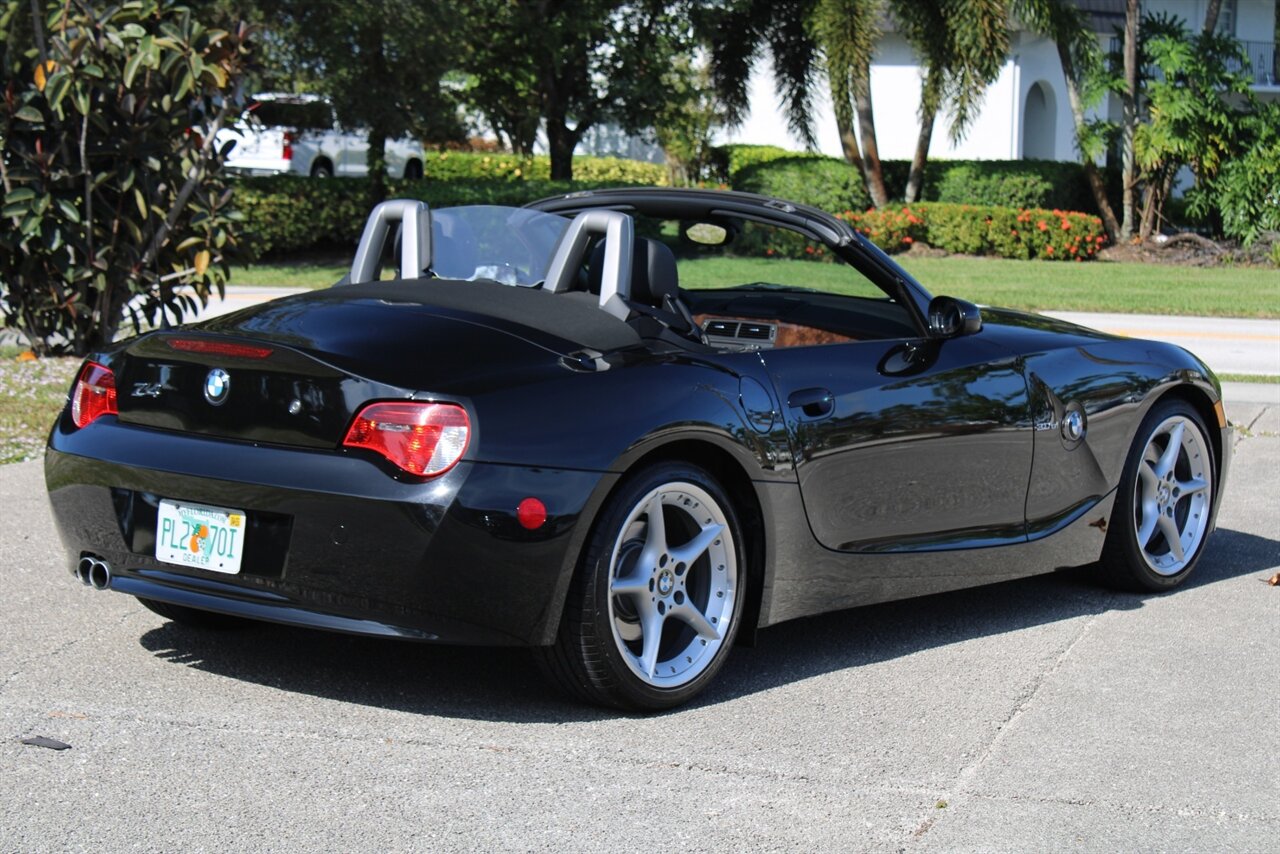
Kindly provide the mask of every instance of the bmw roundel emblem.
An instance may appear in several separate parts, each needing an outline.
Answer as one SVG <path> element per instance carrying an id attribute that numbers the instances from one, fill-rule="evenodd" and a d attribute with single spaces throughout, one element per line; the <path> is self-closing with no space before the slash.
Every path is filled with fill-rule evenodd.
<path id="1" fill-rule="evenodd" d="M 228 373 L 224 369 L 216 368 L 207 373 L 204 385 L 204 396 L 209 403 L 216 406 L 223 404 L 229 396 L 231 379 Z"/>

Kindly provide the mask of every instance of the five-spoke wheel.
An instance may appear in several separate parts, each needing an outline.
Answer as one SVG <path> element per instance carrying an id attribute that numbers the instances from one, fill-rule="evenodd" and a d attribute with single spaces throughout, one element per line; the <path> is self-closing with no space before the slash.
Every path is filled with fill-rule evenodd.
<path id="1" fill-rule="evenodd" d="M 1165 590 L 1177 585 L 1188 575 L 1199 556 L 1209 528 L 1215 472 L 1213 450 L 1200 417 L 1189 405 L 1177 400 L 1160 403 L 1146 416 L 1133 445 L 1120 486 L 1103 563 L 1112 571 L 1112 577 L 1126 586 L 1149 590 Z"/>
<path id="2" fill-rule="evenodd" d="M 724 661 L 737 630 L 742 601 L 742 537 L 732 503 L 711 474 L 684 463 L 663 463 L 632 476 L 611 499 L 595 526 L 571 590 L 557 644 L 544 652 L 543 660 L 554 678 L 573 692 L 594 702 L 639 709 L 662 709 L 683 703 L 703 688 Z"/>

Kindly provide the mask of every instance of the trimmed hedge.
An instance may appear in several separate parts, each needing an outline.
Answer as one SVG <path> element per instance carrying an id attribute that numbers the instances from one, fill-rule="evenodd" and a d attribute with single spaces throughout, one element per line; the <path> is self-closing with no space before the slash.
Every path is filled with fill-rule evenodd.
<path id="1" fill-rule="evenodd" d="M 1003 161 L 931 160 L 926 167 L 922 196 L 924 201 L 1097 212 L 1083 169 L 1078 163 L 1040 160 Z M 861 209 L 870 205 L 858 171 L 842 159 L 807 153 L 790 152 L 773 146 L 729 145 L 717 149 L 713 162 L 716 173 L 713 177 L 735 189 L 762 193 L 818 206 L 828 210 Z M 909 160 L 887 160 L 882 162 L 887 189 L 894 198 L 902 198 L 910 168 Z M 1115 170 L 1103 170 L 1112 196 L 1119 197 L 1119 173 Z M 845 201 L 828 202 L 846 191 L 847 187 L 854 187 Z M 832 187 L 814 186 L 825 181 L 834 182 Z"/>
<path id="2" fill-rule="evenodd" d="M 317 179 L 292 175 L 240 179 L 233 184 L 235 208 L 244 221 L 242 234 L 251 257 L 260 258 L 268 254 L 304 250 L 319 246 L 341 246 L 354 249 L 374 202 L 369 180 L 356 178 Z M 415 181 L 389 181 L 388 198 L 420 198 L 434 207 L 482 204 L 516 206 L 544 197 L 577 191 L 629 185 L 620 181 L 576 181 L 470 179 L 442 180 L 430 177 Z"/>
<path id="3" fill-rule="evenodd" d="M 744 166 L 737 171 L 731 184 L 732 189 L 755 193 L 808 205 L 827 211 L 867 208 L 870 203 L 857 170 L 844 161 L 835 158 L 806 156 L 791 156 L 760 161 Z"/>
<path id="4" fill-rule="evenodd" d="M 973 255 L 988 255 L 1006 258 L 1078 261 L 1092 260 L 1107 241 L 1100 218 L 1090 214 L 1054 209 L 964 205 L 945 203 L 923 203 L 918 205 L 867 211 L 863 213 L 848 211 L 840 215 L 884 251 L 892 253 L 907 250 L 916 242 L 922 242 L 951 253 Z"/>
<path id="5" fill-rule="evenodd" d="M 1100 219 L 1088 214 L 1055 210 L 962 205 L 945 203 L 924 203 L 916 205 L 873 209 L 862 212 L 848 210 L 838 215 L 880 248 L 891 254 L 908 250 L 919 242 L 956 254 L 996 256 L 1005 258 L 1077 261 L 1092 260 L 1107 241 Z M 745 233 L 734 246 L 742 254 L 824 261 L 834 259 L 820 246 L 796 233 L 755 229 Z"/>
<path id="6" fill-rule="evenodd" d="M 523 157 L 508 154 L 469 152 L 428 152 L 424 165 L 424 177 L 443 181 L 466 180 L 496 180 L 501 181 L 550 180 L 550 161 L 548 156 L 542 155 Z M 665 186 L 669 184 L 669 171 L 665 165 L 618 158 L 579 156 L 574 158 L 574 181 L 614 183 Z"/>

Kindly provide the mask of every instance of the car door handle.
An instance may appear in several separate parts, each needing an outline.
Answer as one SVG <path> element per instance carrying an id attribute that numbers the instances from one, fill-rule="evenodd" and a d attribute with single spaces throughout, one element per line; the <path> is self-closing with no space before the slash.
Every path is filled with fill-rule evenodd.
<path id="1" fill-rule="evenodd" d="M 808 388 L 792 392 L 787 399 L 788 406 L 793 409 L 799 409 L 806 417 L 816 419 L 826 417 L 834 411 L 834 396 L 830 390 L 823 388 Z"/>

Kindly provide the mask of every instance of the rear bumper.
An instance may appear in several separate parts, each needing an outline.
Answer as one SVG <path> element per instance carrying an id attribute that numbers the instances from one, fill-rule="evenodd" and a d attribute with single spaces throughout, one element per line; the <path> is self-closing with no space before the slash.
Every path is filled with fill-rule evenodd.
<path id="1" fill-rule="evenodd" d="M 441 478 L 423 483 L 396 480 L 377 462 L 355 454 L 253 445 L 122 425 L 109 416 L 82 430 L 69 429 L 65 415 L 54 429 L 45 458 L 46 481 L 55 520 L 71 567 L 88 553 L 111 564 L 113 590 L 182 605 L 270 621 L 359 634 L 472 644 L 541 644 L 551 642 L 586 526 L 617 475 L 464 462 Z M 162 497 L 242 510 L 248 515 L 241 573 L 231 576 L 159 562 L 154 556 L 157 504 Z M 520 501 L 534 495 L 548 508 L 548 522 L 533 532 L 520 527 L 514 514 Z"/>
<path id="2" fill-rule="evenodd" d="M 255 176 L 264 176 L 284 174 L 295 172 L 301 173 L 300 169 L 292 159 L 250 156 L 246 157 L 234 158 L 223 167 L 232 173 Z"/>

